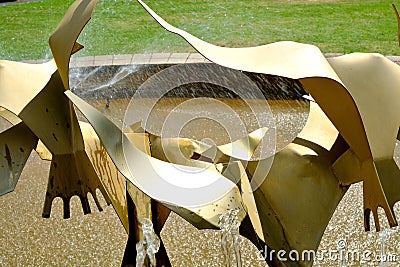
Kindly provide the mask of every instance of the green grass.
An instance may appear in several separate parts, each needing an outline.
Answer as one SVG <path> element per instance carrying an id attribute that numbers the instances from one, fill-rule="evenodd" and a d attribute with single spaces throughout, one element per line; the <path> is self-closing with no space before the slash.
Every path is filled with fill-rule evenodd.
<path id="1" fill-rule="evenodd" d="M 147 4 L 170 23 L 214 44 L 233 47 L 254 46 L 285 40 L 290 40 L 317 45 L 325 53 L 376 52 L 388 55 L 396 55 L 400 54 L 397 38 L 397 22 L 389 0 L 351 0 L 332 1 L 326 0 L 291 0 L 248 0 L 244 1 L 234 0 L 148 0 Z M 100 0 L 91 21 L 86 27 L 79 40 L 86 47 L 79 55 L 87 55 L 162 52 L 186 52 L 193 51 L 189 45 L 179 37 L 163 30 L 141 7 L 135 0 Z M 39 59 L 51 56 L 47 43 L 47 39 L 68 7 L 74 1 L 68 0 L 45 0 L 0 6 L 1 29 L 0 48 L 0 58 L 16 60 L 25 59 Z"/>

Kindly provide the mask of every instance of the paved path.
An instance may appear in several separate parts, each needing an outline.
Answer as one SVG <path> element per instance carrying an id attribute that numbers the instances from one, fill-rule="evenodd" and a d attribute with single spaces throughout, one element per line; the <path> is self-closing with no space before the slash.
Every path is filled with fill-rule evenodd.
<path id="1" fill-rule="evenodd" d="M 196 53 L 152 53 L 150 54 L 134 54 L 112 55 L 84 56 L 86 57 L 74 57 L 71 59 L 70 66 L 73 67 L 104 66 L 111 65 L 118 65 L 141 64 L 170 64 L 189 63 L 193 63 L 210 62 L 200 54 Z M 387 56 L 387 58 L 400 65 L 400 56 Z M 35 63 L 41 63 L 46 60 L 25 60 L 22 62 Z M 326 57 L 330 57 L 339 56 L 340 54 L 331 54 L 325 54 Z"/>
<path id="2" fill-rule="evenodd" d="M 70 67 L 104 66 L 111 65 L 118 65 L 141 64 L 172 64 L 187 63 L 191 63 L 210 62 L 201 55 L 197 53 L 152 53 L 150 54 L 134 54 L 112 55 L 84 56 L 86 57 L 71 57 Z M 22 62 L 33 63 L 41 63 L 46 60 L 25 60 Z"/>

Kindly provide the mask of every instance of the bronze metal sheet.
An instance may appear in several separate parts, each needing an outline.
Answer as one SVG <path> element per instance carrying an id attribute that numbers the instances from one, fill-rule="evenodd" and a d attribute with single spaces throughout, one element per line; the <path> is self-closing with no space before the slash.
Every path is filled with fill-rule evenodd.
<path id="1" fill-rule="evenodd" d="M 395 203 L 400 200 L 400 191 L 395 189 L 400 188 L 400 173 L 398 168 L 393 159 L 395 144 L 400 123 L 398 112 L 400 105 L 400 69 L 398 65 L 378 54 L 369 54 L 356 53 L 348 55 L 342 56 L 336 59 L 329 59 L 329 63 L 342 79 L 355 102 L 360 113 L 368 140 L 372 156 L 371 160 L 361 162 L 361 175 L 364 179 L 364 204 L 368 218 L 371 211 L 374 215 L 376 228 L 380 228 L 377 212 L 376 203 L 388 203 L 380 206 L 385 210 L 391 226 L 397 225 L 393 209 Z M 369 219 L 365 218 L 365 227 L 369 230 Z"/>
<path id="2" fill-rule="evenodd" d="M 16 125 L 0 133 L 0 149 L 1 153 L 0 162 L 0 195 L 13 191 L 15 187 L 27 160 L 31 152 L 37 144 L 38 139 L 22 121 Z"/>
<path id="3" fill-rule="evenodd" d="M 69 63 L 71 54 L 82 48 L 82 45 L 76 43 L 77 38 L 84 27 L 90 19 L 93 11 L 98 1 L 96 0 L 76 0 L 69 8 L 53 33 L 49 39 L 49 44 L 55 61 L 59 70 L 61 79 L 64 85 L 65 89 L 69 89 L 69 80 L 68 76 L 69 72 Z"/>
<path id="4" fill-rule="evenodd" d="M 52 74 L 56 71 L 56 66 L 54 61 L 52 60 L 46 63 L 40 64 L 32 64 L 17 62 L 2 60 L 0 60 L 0 106 L 8 110 L 16 115 L 18 115 L 28 104 L 46 85 L 50 79 Z M 18 88 L 18 93 L 16 93 L 15 88 Z M 24 80 L 20 78 L 24 76 Z"/>
<path id="5" fill-rule="evenodd" d="M 386 152 L 394 149 L 393 129 L 398 130 L 399 122 L 392 114 L 396 113 L 393 107 L 397 105 L 399 81 L 399 66 L 388 62 L 375 54 L 355 54 L 334 59 L 326 60 L 317 47 L 310 45 L 292 42 L 279 42 L 256 47 L 236 48 L 219 47 L 208 43 L 186 32 L 171 25 L 161 18 L 142 1 L 138 1 L 160 25 L 169 31 L 178 34 L 209 60 L 223 66 L 244 71 L 269 74 L 298 79 L 315 100 L 346 141 L 355 155 L 361 162 L 361 173 L 364 178 L 364 190 L 365 228 L 369 230 L 369 214 L 372 210 L 377 223 L 377 210 L 379 206 L 383 208 L 391 226 L 396 226 L 397 222 L 392 210 L 392 204 L 400 198 L 392 193 L 387 196 L 382 185 L 380 176 L 375 165 L 375 161 L 383 157 L 389 158 L 393 155 Z M 384 184 L 397 185 L 397 178 L 387 178 Z M 382 123 L 389 127 L 387 132 L 380 136 Z M 389 118 L 379 122 L 379 115 Z M 380 91 L 375 88 L 383 88 L 383 92 L 380 96 Z M 374 92 L 372 98 L 369 92 Z M 380 106 L 375 100 L 380 100 Z M 380 224 L 376 224 L 378 231 Z M 392 171 L 391 176 L 396 175 Z M 389 95 L 395 96 L 390 99 Z"/>
<path id="6" fill-rule="evenodd" d="M 245 191 L 243 195 L 244 201 L 257 235 L 273 249 L 277 250 L 284 249 L 288 254 L 290 250 L 302 251 L 306 250 L 317 249 L 325 229 L 337 206 L 346 191 L 346 187 L 341 187 L 340 183 L 330 168 L 335 158 L 348 149 L 344 143 L 341 149 L 334 149 L 338 136 L 338 132 L 316 103 L 310 102 L 310 113 L 306 125 L 295 140 L 275 155 L 273 159 L 268 159 L 257 162 L 249 162 L 246 168 L 252 178 L 257 167 L 265 165 L 264 161 L 272 160 L 272 166 L 268 172 L 264 172 L 265 178 L 256 191 L 249 193 L 250 184 L 242 183 Z M 312 262 L 306 261 L 301 263 L 288 262 L 289 266 L 310 266 Z M 257 174 L 262 175 L 262 171 Z"/>
<path id="7" fill-rule="evenodd" d="M 85 146 L 85 150 L 100 180 L 103 185 L 112 204 L 126 231 L 129 232 L 128 213 L 126 195 L 126 191 L 128 190 L 138 210 L 139 216 L 144 217 L 150 203 L 150 198 L 132 185 L 127 190 L 127 187 L 125 178 L 121 175 L 104 148 L 91 125 L 88 123 L 80 121 L 79 123 L 83 136 Z M 134 145 L 147 154 L 150 154 L 150 149 L 147 134 L 126 133 L 128 138 Z M 52 154 L 40 140 L 35 150 L 42 159 L 52 161 Z"/>
<path id="8" fill-rule="evenodd" d="M 255 151 L 268 130 L 268 128 L 264 127 L 250 133 L 246 136 L 242 138 L 231 143 L 218 146 L 212 147 L 200 153 L 205 156 L 212 159 L 217 163 L 220 162 L 224 162 L 224 157 L 233 158 L 231 159 L 237 160 L 250 161 Z"/>
<path id="9" fill-rule="evenodd" d="M 101 182 L 105 189 L 113 207 L 127 232 L 129 231 L 127 200 L 126 199 L 126 182 L 124 177 L 119 172 L 108 155 L 105 149 L 102 145 L 93 128 L 87 122 L 80 122 L 80 126 L 82 131 L 85 145 L 85 150 Z"/>
<path id="10" fill-rule="evenodd" d="M 152 134 L 148 134 L 150 139 L 151 147 L 151 155 L 156 158 L 168 162 L 188 166 L 192 166 L 203 167 L 207 164 L 200 160 L 192 160 L 196 153 L 200 154 L 215 163 L 225 163 L 238 160 L 249 161 L 268 130 L 266 126 L 250 133 L 246 136 L 240 139 L 230 143 L 218 146 L 212 146 L 200 141 L 184 138 L 165 138 Z"/>
<path id="11" fill-rule="evenodd" d="M 121 173 L 132 183 L 139 189 L 155 200 L 159 201 L 179 214 L 184 209 L 188 211 L 186 214 L 193 214 L 201 217 L 204 222 L 198 221 L 196 217 L 190 222 L 194 225 L 201 228 L 203 226 L 209 227 L 210 224 L 217 228 L 219 216 L 223 210 L 220 209 L 226 209 L 228 203 L 233 208 L 240 208 L 239 219 L 245 218 L 245 212 L 241 202 L 240 193 L 235 184 L 224 177 L 215 168 L 211 163 L 208 168 L 202 169 L 193 167 L 181 166 L 161 161 L 154 158 L 150 157 L 131 144 L 121 130 L 99 112 L 68 90 L 65 93 L 79 110 L 80 110 L 92 125 L 113 161 Z M 244 174 L 239 173 L 238 177 Z"/>
<path id="12" fill-rule="evenodd" d="M 0 107 L 0 117 L 1 117 L 5 119 L 12 124 L 15 125 L 21 122 L 22 120 L 18 118 L 15 114 L 6 109 L 2 107 Z"/>
<path id="13" fill-rule="evenodd" d="M 360 155 L 360 158 L 366 158 L 370 156 L 368 147 L 368 143 L 359 114 L 353 100 L 340 79 L 317 47 L 312 45 L 285 41 L 255 47 L 235 48 L 221 47 L 210 44 L 188 33 L 169 24 L 152 10 L 143 2 L 143 1 L 137 0 L 157 22 L 167 30 L 182 37 L 200 53 L 209 60 L 217 64 L 230 68 L 250 72 L 270 74 L 299 80 L 321 107 L 333 123 L 340 131 L 345 139 L 353 146 L 356 153 Z M 347 123 L 352 125 L 352 130 L 348 131 Z M 334 103 L 343 103 L 340 107 Z"/>
<path id="14" fill-rule="evenodd" d="M 28 126 L 42 141 L 53 154 L 62 154 L 73 153 L 76 151 L 84 149 L 82 136 L 80 130 L 77 119 L 71 104 L 62 92 L 64 92 L 64 88 L 59 76 L 58 72 L 55 72 L 48 83 L 26 106 L 19 114 L 19 116 Z"/>

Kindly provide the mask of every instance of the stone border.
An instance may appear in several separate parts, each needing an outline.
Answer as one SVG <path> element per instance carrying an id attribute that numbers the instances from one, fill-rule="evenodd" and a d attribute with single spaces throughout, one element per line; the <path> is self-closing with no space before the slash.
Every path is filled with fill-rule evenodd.
<path id="1" fill-rule="evenodd" d="M 71 58 L 70 66 L 74 67 L 107 66 L 114 65 L 146 64 L 170 64 L 193 63 L 198 63 L 211 62 L 198 53 L 151 53 L 149 54 L 133 54 L 111 55 L 99 55 L 95 56 L 75 57 Z M 400 65 L 400 56 L 388 56 L 386 57 L 395 63 Z M 42 63 L 48 61 L 43 59 L 41 60 L 24 60 L 20 62 L 33 63 Z M 324 57 L 334 57 L 342 55 L 342 54 L 327 53 Z"/>
<path id="2" fill-rule="evenodd" d="M 79 67 L 102 66 L 119 65 L 142 64 L 169 64 L 192 63 L 197 63 L 210 62 L 201 55 L 197 53 L 153 53 L 149 54 L 133 54 L 111 55 L 86 56 L 84 57 L 71 57 L 70 67 Z M 42 63 L 49 60 L 42 59 L 40 60 L 24 60 L 20 62 L 31 63 L 35 64 Z"/>

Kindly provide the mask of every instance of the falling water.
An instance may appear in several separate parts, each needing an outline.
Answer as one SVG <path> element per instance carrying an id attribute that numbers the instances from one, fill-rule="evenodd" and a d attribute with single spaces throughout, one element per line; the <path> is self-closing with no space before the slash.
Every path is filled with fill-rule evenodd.
<path id="1" fill-rule="evenodd" d="M 88 93 L 97 91 L 101 89 L 110 87 L 114 85 L 118 82 L 124 79 L 131 74 L 137 70 L 137 65 L 126 65 L 128 66 L 123 66 L 119 68 L 118 72 L 107 82 L 94 88 L 88 89 L 87 91 Z"/>
<path id="2" fill-rule="evenodd" d="M 95 75 L 100 71 L 102 67 L 100 66 L 97 67 L 90 71 L 83 71 L 83 68 L 74 68 L 71 70 L 70 71 L 70 86 L 72 89 L 73 91 L 76 87 L 77 88 L 82 84 L 89 78 Z"/>
<path id="3" fill-rule="evenodd" d="M 239 243 L 240 236 L 239 231 L 240 222 L 237 216 L 239 212 L 239 209 L 231 209 L 226 213 L 222 214 L 219 219 L 219 224 L 221 231 L 221 247 L 224 255 L 225 261 L 225 266 L 229 267 L 233 260 L 233 266 L 237 267 L 241 267 L 242 265 L 240 250 Z M 231 257 L 233 253 L 234 257 Z"/>
<path id="4" fill-rule="evenodd" d="M 380 254 L 380 262 L 379 266 L 382 267 L 383 267 L 387 266 L 386 259 L 387 258 L 386 251 L 386 242 L 388 238 L 388 232 L 386 229 L 379 232 Z"/>
<path id="5" fill-rule="evenodd" d="M 146 218 L 140 219 L 142 234 L 142 238 L 136 245 L 137 256 L 136 257 L 136 267 L 144 267 L 145 263 L 146 255 L 148 258 L 151 266 L 156 266 L 156 257 L 155 255 L 158 251 L 160 247 L 160 241 L 159 237 L 155 233 L 153 227 L 152 221 Z"/>
<path id="6" fill-rule="evenodd" d="M 342 238 L 338 241 L 337 246 L 339 254 L 339 267 L 347 267 L 346 249 L 346 244 L 347 246 L 346 239 L 344 238 Z"/>

